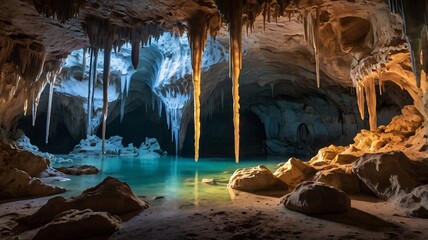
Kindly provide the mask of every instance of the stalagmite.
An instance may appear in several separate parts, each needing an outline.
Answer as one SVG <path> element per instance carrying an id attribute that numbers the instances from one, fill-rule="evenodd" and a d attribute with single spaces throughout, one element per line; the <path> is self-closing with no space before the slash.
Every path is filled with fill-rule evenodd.
<path id="1" fill-rule="evenodd" d="M 109 83 L 110 67 L 111 53 L 112 47 L 111 43 L 107 43 L 107 47 L 104 50 L 104 58 L 103 79 L 103 107 L 102 128 L 102 154 L 105 154 L 105 141 L 106 127 L 106 123 L 108 111 L 108 89 Z"/>
<path id="2" fill-rule="evenodd" d="M 200 89 L 201 83 L 200 83 L 202 63 L 202 57 L 206 42 L 208 28 L 206 19 L 204 21 L 205 14 L 201 12 L 197 12 L 189 21 L 189 27 L 188 31 L 189 37 L 189 43 L 191 51 L 191 57 L 193 74 L 192 75 L 193 79 L 194 93 L 194 126 L 195 134 L 194 132 L 195 161 L 198 161 L 199 157 L 199 150 L 200 128 Z"/>
<path id="3" fill-rule="evenodd" d="M 365 94 L 369 115 L 370 130 L 373 131 L 377 129 L 377 122 L 376 101 L 376 95 L 374 78 L 370 77 L 364 81 Z"/>

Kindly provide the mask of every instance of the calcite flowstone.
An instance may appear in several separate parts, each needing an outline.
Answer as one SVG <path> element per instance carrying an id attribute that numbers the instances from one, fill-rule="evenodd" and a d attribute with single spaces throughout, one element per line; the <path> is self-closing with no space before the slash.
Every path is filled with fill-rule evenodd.
<path id="1" fill-rule="evenodd" d="M 317 171 L 311 166 L 302 162 L 301 160 L 294 158 L 290 158 L 288 161 L 275 171 L 274 175 L 278 178 L 284 182 L 289 186 L 296 186 L 300 183 L 314 176 Z"/>
<path id="2" fill-rule="evenodd" d="M 318 182 L 303 182 L 297 186 L 295 190 L 284 197 L 281 202 L 286 208 L 291 210 L 306 214 L 313 214 L 336 213 L 345 212 L 350 209 L 351 205 L 351 201 L 349 197 L 344 192 L 326 184 Z"/>
<path id="3" fill-rule="evenodd" d="M 81 210 L 71 209 L 73 210 L 66 211 L 56 216 L 52 221 L 41 228 L 33 238 L 35 240 L 54 239 L 58 240 L 73 239 L 80 239 L 103 235 L 110 235 L 119 229 L 121 221 L 119 217 L 115 216 L 111 216 L 108 212 L 94 212 L 89 209 Z"/>
<path id="4" fill-rule="evenodd" d="M 73 166 L 68 167 L 64 167 L 54 168 L 57 170 L 63 173 L 70 175 L 74 175 L 91 174 L 96 174 L 100 171 L 94 166 L 90 165 L 75 165 Z"/>
<path id="5" fill-rule="evenodd" d="M 382 153 L 364 154 L 357 162 L 353 163 L 353 171 L 372 192 L 380 198 L 385 200 L 404 193 L 410 193 L 415 188 L 428 181 L 428 161 L 416 161 L 410 160 L 402 151 L 394 151 Z"/>
<path id="6" fill-rule="evenodd" d="M 234 189 L 249 192 L 255 192 L 269 190 L 287 190 L 288 188 L 287 184 L 275 177 L 271 171 L 263 165 L 256 166 L 258 167 L 249 168 L 237 169 L 234 173 L 230 178 L 229 182 L 228 187 Z"/>
<path id="7" fill-rule="evenodd" d="M 122 182 L 115 178 L 111 177 L 106 177 L 101 183 L 94 187 L 83 191 L 81 195 L 67 199 L 59 196 L 51 199 L 36 212 L 32 215 L 21 219 L 20 222 L 25 225 L 32 226 L 40 226 L 51 221 L 57 215 L 65 211 L 72 209 L 84 210 L 85 209 L 90 209 L 94 211 L 105 211 L 114 214 L 120 215 L 135 211 L 140 211 L 148 208 L 148 204 L 135 196 L 129 186 L 124 182 Z"/>

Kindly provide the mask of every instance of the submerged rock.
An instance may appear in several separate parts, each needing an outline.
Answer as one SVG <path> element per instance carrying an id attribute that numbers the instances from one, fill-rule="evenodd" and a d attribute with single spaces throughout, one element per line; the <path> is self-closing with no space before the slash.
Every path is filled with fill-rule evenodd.
<path id="1" fill-rule="evenodd" d="M 318 182 L 303 182 L 297 186 L 295 190 L 284 197 L 281 202 L 286 208 L 291 210 L 306 214 L 315 214 L 336 213 L 345 212 L 350 209 L 351 205 L 351 201 L 349 197 L 342 191 L 326 184 Z"/>
<path id="2" fill-rule="evenodd" d="M 217 184 L 215 180 L 211 178 L 204 178 L 200 181 L 203 183 L 211 185 L 215 185 Z"/>
<path id="3" fill-rule="evenodd" d="M 413 191 L 412 192 L 398 197 L 396 203 L 397 207 L 403 211 L 405 215 L 422 218 L 428 218 L 428 185 L 423 185 L 413 189 Z"/>
<path id="4" fill-rule="evenodd" d="M 300 160 L 295 158 L 290 158 L 288 161 L 275 171 L 274 175 L 278 178 L 284 182 L 289 186 L 293 186 L 294 187 L 298 185 L 300 183 L 314 176 L 317 171 L 317 170 L 312 167 L 311 166 L 304 163 Z"/>
<path id="5" fill-rule="evenodd" d="M 43 183 L 40 179 L 31 177 L 25 172 L 18 169 L 14 168 L 12 169 L 2 169 L 0 172 L 0 199 L 25 197 L 34 196 L 38 197 L 52 195 L 62 193 L 66 191 L 64 188 L 54 186 Z"/>
<path id="6" fill-rule="evenodd" d="M 411 160 L 403 153 L 399 151 L 393 151 L 391 152 L 368 154 L 364 154 L 358 161 L 353 164 L 353 171 L 372 192 L 376 194 L 379 198 L 386 199 L 405 193 L 410 193 L 415 188 L 419 186 L 424 182 L 428 181 L 428 162 L 415 161 Z"/>
<path id="7" fill-rule="evenodd" d="M 54 168 L 57 170 L 63 173 L 70 175 L 95 174 L 96 174 L 100 171 L 94 166 L 90 165 L 76 165 L 68 167 L 64 167 Z"/>
<path id="8" fill-rule="evenodd" d="M 37 227 L 51 221 L 57 215 L 62 212 L 72 209 L 84 210 L 85 209 L 90 209 L 94 211 L 106 211 L 110 213 L 119 215 L 135 211 L 140 211 L 148 208 L 147 203 L 141 200 L 134 195 L 128 184 L 112 177 L 106 177 L 101 183 L 96 186 L 83 191 L 81 195 L 71 198 L 67 200 L 62 197 L 55 197 L 50 200 L 36 212 L 32 215 L 21 219 L 20 222 L 26 225 Z"/>
<path id="9" fill-rule="evenodd" d="M 66 211 L 56 216 L 52 221 L 41 228 L 34 237 L 33 240 L 52 239 L 62 240 L 69 239 L 80 239 L 104 235 L 110 235 L 119 229 L 121 221 L 119 217 L 115 216 L 111 216 L 108 212 L 94 212 L 89 209 L 81 210 L 71 209 L 73 210 Z"/>
<path id="10" fill-rule="evenodd" d="M 251 168 L 237 169 L 234 173 L 230 178 L 229 182 L 228 187 L 234 189 L 249 192 L 255 192 L 269 190 L 287 190 L 288 188 L 287 184 L 280 180 L 275 176 L 274 176 L 272 172 L 263 165 L 259 165 L 259 166 Z"/>

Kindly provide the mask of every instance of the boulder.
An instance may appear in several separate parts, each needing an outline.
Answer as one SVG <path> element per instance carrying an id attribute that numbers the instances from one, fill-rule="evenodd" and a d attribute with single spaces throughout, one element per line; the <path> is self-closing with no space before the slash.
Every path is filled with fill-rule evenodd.
<path id="1" fill-rule="evenodd" d="M 414 188 L 412 192 L 398 197 L 396 203 L 397 207 L 403 211 L 405 215 L 416 217 L 424 218 L 428 218 L 428 185 L 424 185 Z"/>
<path id="2" fill-rule="evenodd" d="M 41 228 L 36 234 L 33 239 L 34 240 L 54 239 L 58 240 L 75 239 L 85 239 L 90 237 L 111 235 L 112 234 L 119 229 L 121 221 L 119 217 L 115 216 L 111 216 L 108 212 L 94 212 L 89 209 L 81 210 L 71 209 L 73 210 L 66 211 L 56 216 L 52 221 Z"/>
<path id="3" fill-rule="evenodd" d="M 334 168 L 320 171 L 315 175 L 314 181 L 321 182 L 334 187 L 343 191 L 349 194 L 362 192 L 362 184 L 360 180 L 352 171 L 352 169 L 345 169 L 337 167 L 338 168 Z"/>
<path id="4" fill-rule="evenodd" d="M 60 213 L 72 209 L 77 209 L 79 210 L 90 209 L 94 211 L 106 211 L 112 214 L 122 215 L 123 214 L 136 211 L 141 211 L 149 207 L 147 203 L 141 200 L 134 195 L 128 184 L 112 177 L 106 177 L 101 183 L 94 187 L 83 191 L 81 195 L 66 200 L 65 198 L 59 196 L 51 199 L 36 212 L 32 215 L 21 219 L 20 223 L 31 226 L 40 226 L 48 222 L 52 221 L 53 218 Z"/>
<path id="5" fill-rule="evenodd" d="M 289 186 L 293 186 L 294 187 L 298 185 L 300 183 L 314 176 L 317 171 L 317 170 L 312 167 L 311 166 L 304 163 L 300 160 L 296 158 L 290 158 L 288 161 L 275 171 L 274 175 L 278 178 L 284 182 Z"/>
<path id="6" fill-rule="evenodd" d="M 35 155 L 31 152 L 15 148 L 10 145 L 6 143 L 0 143 L 0 169 L 9 168 L 11 169 L 16 168 L 23 171 L 27 172 L 29 176 L 34 177 L 39 177 L 43 171 L 47 170 L 49 166 L 49 160 L 46 159 L 40 156 Z"/>
<path id="7" fill-rule="evenodd" d="M 52 195 L 62 193 L 66 191 L 64 188 L 53 186 L 43 183 L 40 179 L 31 177 L 25 172 L 21 170 L 15 168 L 11 169 L 7 168 L 0 171 L 0 199 L 10 198 L 14 198 L 36 196 L 36 197 Z"/>
<path id="8" fill-rule="evenodd" d="M 54 168 L 57 170 L 63 173 L 70 175 L 95 174 L 96 174 L 100 171 L 94 166 L 90 165 L 73 165 L 75 166 L 66 167 L 62 167 Z"/>
<path id="9" fill-rule="evenodd" d="M 351 205 L 351 201 L 349 197 L 342 191 L 326 184 L 319 182 L 303 182 L 297 186 L 295 190 L 284 197 L 281 202 L 286 208 L 291 210 L 306 214 L 317 214 L 336 213 L 345 212 L 350 209 Z"/>
<path id="10" fill-rule="evenodd" d="M 368 154 L 370 153 L 365 154 L 356 162 L 352 165 L 353 171 L 372 192 L 380 198 L 385 200 L 404 193 L 410 193 L 415 188 L 428 181 L 428 161 L 423 162 L 410 160 L 405 154 L 400 151 L 393 151 L 391 152 Z"/>
<path id="11" fill-rule="evenodd" d="M 259 166 L 251 168 L 237 169 L 234 173 L 230 178 L 228 185 L 229 189 L 230 188 L 247 192 L 255 192 L 269 190 L 288 190 L 287 184 L 275 177 L 272 172 L 263 165 L 259 165 Z"/>

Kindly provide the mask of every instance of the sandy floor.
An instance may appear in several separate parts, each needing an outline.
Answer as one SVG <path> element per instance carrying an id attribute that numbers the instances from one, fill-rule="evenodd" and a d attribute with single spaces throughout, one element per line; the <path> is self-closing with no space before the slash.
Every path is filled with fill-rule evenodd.
<path id="1" fill-rule="evenodd" d="M 352 210 L 345 214 L 309 216 L 287 210 L 279 204 L 280 198 L 260 196 L 240 192 L 230 204 L 220 204 L 198 206 L 191 202 L 182 203 L 166 199 L 148 200 L 150 208 L 138 214 L 122 224 L 122 229 L 109 239 L 422 239 L 428 239 L 428 219 L 411 218 L 394 215 L 393 205 L 386 202 L 377 202 L 373 199 L 353 197 Z M 14 219 L 20 216 L 33 213 L 51 197 L 18 201 L 0 204 L 0 239 L 31 239 L 38 229 L 22 232 L 16 235 L 8 236 L 9 230 L 16 226 Z"/>

